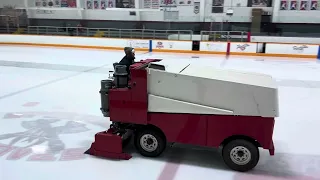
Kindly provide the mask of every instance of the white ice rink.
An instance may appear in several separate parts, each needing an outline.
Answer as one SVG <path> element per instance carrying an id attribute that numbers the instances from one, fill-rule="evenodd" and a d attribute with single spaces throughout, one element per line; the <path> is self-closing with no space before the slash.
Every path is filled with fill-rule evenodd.
<path id="1" fill-rule="evenodd" d="M 173 54 L 136 52 L 137 60 L 149 58 L 162 58 L 164 63 L 171 69 L 182 63 L 195 63 L 200 65 L 257 72 L 269 74 L 276 78 L 279 85 L 280 117 L 276 119 L 274 138 L 276 155 L 272 157 L 268 155 L 268 151 L 261 150 L 261 160 L 257 167 L 249 173 L 237 173 L 226 168 L 221 158 L 218 150 L 198 149 L 178 145 L 168 149 L 162 157 L 153 159 L 145 158 L 134 152 L 132 160 L 126 161 L 117 161 L 92 157 L 82 153 L 90 147 L 94 139 L 94 134 L 99 131 L 106 130 L 109 126 L 109 121 L 103 117 L 100 111 L 100 81 L 108 76 L 108 71 L 112 69 L 112 63 L 119 61 L 124 55 L 123 51 L 90 50 L 80 49 L 45 48 L 0 46 L 0 180 L 100 180 L 104 179 L 125 180 L 255 180 L 282 180 L 286 179 L 309 180 L 320 179 L 320 118 L 319 114 L 320 100 L 320 64 L 313 60 L 257 57 L 232 56 L 227 60 L 225 56 L 213 55 L 195 55 L 199 58 L 192 58 L 192 54 Z"/>

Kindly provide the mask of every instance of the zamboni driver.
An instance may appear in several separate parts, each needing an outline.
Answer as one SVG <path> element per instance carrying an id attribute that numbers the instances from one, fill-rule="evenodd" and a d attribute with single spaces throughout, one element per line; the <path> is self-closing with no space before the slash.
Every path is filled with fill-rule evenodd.
<path id="1" fill-rule="evenodd" d="M 126 67 L 126 69 L 128 73 L 130 72 L 129 69 L 130 65 L 134 64 L 135 62 L 134 63 L 135 56 L 135 52 L 134 48 L 129 47 L 125 47 L 124 49 L 125 55 L 119 63 L 119 65 L 125 65 Z"/>

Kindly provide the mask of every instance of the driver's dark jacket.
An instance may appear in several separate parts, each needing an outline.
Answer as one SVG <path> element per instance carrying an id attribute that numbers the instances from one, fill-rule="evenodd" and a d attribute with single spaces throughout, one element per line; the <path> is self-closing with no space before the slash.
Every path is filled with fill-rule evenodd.
<path id="1" fill-rule="evenodd" d="M 120 62 L 119 61 L 119 65 L 125 65 L 126 67 L 127 72 L 130 73 L 129 69 L 130 67 L 130 65 L 134 64 L 134 61 L 135 57 L 131 56 L 126 56 L 128 55 L 124 56 Z"/>

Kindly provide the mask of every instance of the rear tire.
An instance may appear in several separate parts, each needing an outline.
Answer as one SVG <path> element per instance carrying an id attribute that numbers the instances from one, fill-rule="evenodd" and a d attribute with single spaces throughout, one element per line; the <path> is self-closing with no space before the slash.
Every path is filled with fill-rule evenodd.
<path id="1" fill-rule="evenodd" d="M 162 154 L 166 147 L 166 140 L 164 136 L 162 134 L 155 130 L 151 129 L 148 129 L 140 131 L 135 135 L 134 142 L 135 146 L 137 150 L 142 156 L 149 157 L 156 157 Z"/>
<path id="2" fill-rule="evenodd" d="M 223 159 L 226 165 L 233 170 L 237 171 L 244 172 L 248 171 L 252 169 L 256 166 L 258 162 L 260 157 L 259 153 L 259 149 L 252 143 L 246 140 L 240 139 L 236 139 L 226 144 L 223 148 L 222 153 Z"/>

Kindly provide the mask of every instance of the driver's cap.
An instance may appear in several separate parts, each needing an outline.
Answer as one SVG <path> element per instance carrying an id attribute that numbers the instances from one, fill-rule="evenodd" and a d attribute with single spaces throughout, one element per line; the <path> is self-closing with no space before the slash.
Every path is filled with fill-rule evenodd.
<path id="1" fill-rule="evenodd" d="M 131 53 L 135 53 L 135 52 L 134 48 L 130 47 L 125 47 L 124 50 L 126 54 Z"/>
<path id="2" fill-rule="evenodd" d="M 124 50 L 124 52 L 126 52 L 132 47 L 125 47 Z"/>

